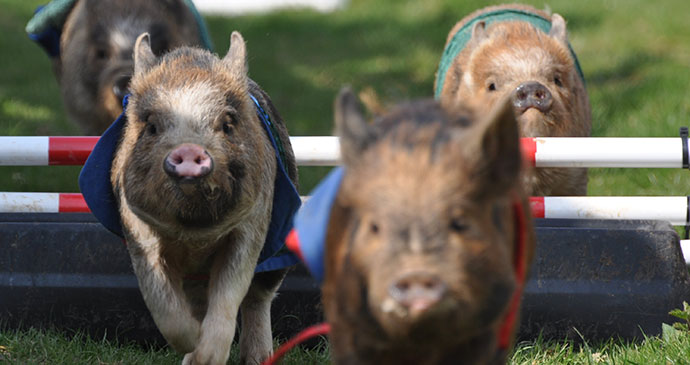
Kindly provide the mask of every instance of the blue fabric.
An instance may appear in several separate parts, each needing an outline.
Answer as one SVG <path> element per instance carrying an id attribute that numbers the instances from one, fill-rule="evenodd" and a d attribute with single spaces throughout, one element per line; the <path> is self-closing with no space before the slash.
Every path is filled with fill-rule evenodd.
<path id="1" fill-rule="evenodd" d="M 292 228 L 293 216 L 301 204 L 301 200 L 297 191 L 287 174 L 277 147 L 275 138 L 271 132 L 271 122 L 266 113 L 253 96 L 252 97 L 257 107 L 257 113 L 264 129 L 274 148 L 277 162 L 276 177 L 274 187 L 273 206 L 270 224 L 264 245 L 259 258 L 255 272 L 271 271 L 284 268 L 296 264 L 299 260 L 295 255 L 285 249 L 285 238 Z M 121 237 L 124 236 L 120 219 L 117 201 L 114 195 L 110 177 L 110 172 L 114 155 L 126 121 L 125 111 L 117 119 L 102 135 L 82 168 L 79 178 L 80 189 L 87 204 L 94 215 L 107 229 Z M 123 110 L 126 110 L 128 95 L 123 101 Z"/>
<path id="2" fill-rule="evenodd" d="M 297 213 L 294 220 L 294 224 L 298 239 L 300 252 L 305 264 L 313 277 L 317 282 L 321 283 L 324 275 L 324 262 L 325 242 L 330 218 L 331 210 L 341 184 L 345 171 L 344 167 L 336 167 L 326 176 L 312 192 L 311 197 Z"/>
<path id="3" fill-rule="evenodd" d="M 28 33 L 29 38 L 40 45 L 48 55 L 52 58 L 58 57 L 60 53 L 60 45 L 61 29 L 56 28 L 52 25 L 47 25 L 43 31 L 35 33 Z M 35 14 L 40 12 L 45 6 L 40 6 L 36 9 Z"/>
<path id="4" fill-rule="evenodd" d="M 123 100 L 123 112 L 107 130 L 102 134 L 85 162 L 78 179 L 80 190 L 90 210 L 103 226 L 120 237 L 124 237 L 121 224 L 117 200 L 113 192 L 110 176 L 112 161 L 123 129 L 126 123 L 125 111 L 129 97 L 129 93 Z"/>
<path id="5" fill-rule="evenodd" d="M 60 39 L 64 23 L 77 0 L 53 0 L 45 5 L 38 7 L 29 21 L 25 29 L 30 39 L 39 44 L 52 59 L 60 55 Z M 185 4 L 189 9 L 196 21 L 202 44 L 205 48 L 211 51 L 214 49 L 205 23 L 191 0 L 184 0 Z"/>

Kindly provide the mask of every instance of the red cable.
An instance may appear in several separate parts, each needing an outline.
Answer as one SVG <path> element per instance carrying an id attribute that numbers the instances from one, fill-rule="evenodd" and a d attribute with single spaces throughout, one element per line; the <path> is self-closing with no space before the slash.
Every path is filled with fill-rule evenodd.
<path id="1" fill-rule="evenodd" d="M 515 273 L 517 285 L 510 302 L 508 312 L 500 329 L 498 337 L 499 347 L 503 349 L 508 348 L 516 320 L 526 274 L 525 249 L 526 234 L 525 227 L 525 218 L 521 200 L 517 197 L 513 204 L 516 229 L 516 244 L 514 256 Z"/>
<path id="2" fill-rule="evenodd" d="M 329 333 L 330 329 L 330 325 L 327 323 L 323 323 L 311 326 L 310 326 L 299 333 L 289 341 L 281 345 L 271 357 L 263 362 L 262 365 L 273 365 L 278 363 L 278 362 L 286 353 L 299 344 L 313 337 Z"/>

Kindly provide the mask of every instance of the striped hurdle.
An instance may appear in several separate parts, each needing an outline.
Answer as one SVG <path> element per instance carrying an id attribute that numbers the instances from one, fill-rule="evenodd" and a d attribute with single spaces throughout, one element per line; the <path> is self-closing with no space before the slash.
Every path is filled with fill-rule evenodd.
<path id="1" fill-rule="evenodd" d="M 690 208 L 687 197 L 666 196 L 652 197 L 631 196 L 627 197 L 619 196 L 615 197 L 531 197 L 530 202 L 533 218 L 597 219 L 619 219 L 623 220 L 646 219 L 667 221 L 676 226 L 685 226 L 687 213 Z M 26 193 L 0 192 L 0 212 L 61 213 L 86 213 L 91 212 L 80 193 Z"/>
<path id="2" fill-rule="evenodd" d="M 524 160 L 537 167 L 579 167 L 586 168 L 609 167 L 636 168 L 682 168 L 688 165 L 688 150 L 681 138 L 576 138 L 541 137 L 537 138 L 522 138 L 521 143 Z M 690 222 L 690 198 L 669 196 L 663 197 L 589 197 L 530 197 L 533 218 L 595 219 L 650 219 L 667 221 L 676 226 L 688 226 Z M 0 166 L 83 165 L 99 137 L 0 137 Z M 80 193 L 22 193 L 0 192 L 0 213 L 86 213 L 90 212 Z M 296 136 L 290 138 L 298 164 L 304 166 L 330 166 L 338 164 L 340 156 L 339 138 L 331 136 Z M 681 244 L 686 261 L 690 266 L 690 240 L 683 240 Z"/>
<path id="3" fill-rule="evenodd" d="M 602 137 L 584 138 L 566 138 L 550 137 L 548 138 L 525 138 L 521 140 L 524 159 L 537 167 L 579 167 L 588 168 L 609 167 L 632 168 L 682 168 L 685 154 L 681 138 L 606 138 Z M 83 165 L 99 137 L 0 137 L 0 166 Z M 298 136 L 290 138 L 298 164 L 304 166 L 331 166 L 339 164 L 340 149 L 337 137 L 329 136 Z"/>

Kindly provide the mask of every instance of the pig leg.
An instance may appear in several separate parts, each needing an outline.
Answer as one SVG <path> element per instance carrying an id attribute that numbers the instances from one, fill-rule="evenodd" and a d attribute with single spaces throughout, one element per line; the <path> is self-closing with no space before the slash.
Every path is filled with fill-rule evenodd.
<path id="1" fill-rule="evenodd" d="M 165 269 L 160 259 L 159 248 L 157 244 L 147 247 L 142 246 L 137 242 L 128 242 L 131 258 L 141 292 L 157 326 L 170 345 L 179 352 L 185 353 L 191 351 L 195 348 L 199 335 L 200 323 L 193 316 L 191 307 L 186 300 L 182 287 L 182 277 Z"/>
<path id="2" fill-rule="evenodd" d="M 267 219 L 262 219 L 266 222 L 263 228 L 252 225 L 239 226 L 233 233 L 233 243 L 220 249 L 213 263 L 209 285 L 209 296 L 207 312 L 202 322 L 198 344 L 194 351 L 185 355 L 182 364 L 225 364 L 229 356 L 230 347 L 235 333 L 236 319 L 240 304 L 247 293 L 262 246 L 268 224 Z M 249 222 L 263 221 L 254 217 L 248 217 Z"/>
<path id="3" fill-rule="evenodd" d="M 272 336 L 270 314 L 271 303 L 279 286 L 288 270 L 280 270 L 276 271 L 256 273 L 247 294 L 243 300 L 241 306 L 241 328 L 239 344 L 240 348 L 240 362 L 243 364 L 259 364 L 270 356 L 272 352 Z"/>

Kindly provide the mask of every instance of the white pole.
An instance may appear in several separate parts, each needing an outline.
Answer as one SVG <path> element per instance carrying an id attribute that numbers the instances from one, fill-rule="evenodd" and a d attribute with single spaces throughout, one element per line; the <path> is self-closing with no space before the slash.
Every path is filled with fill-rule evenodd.
<path id="1" fill-rule="evenodd" d="M 59 213 L 60 193 L 22 193 L 0 192 L 0 213 Z"/>
<path id="2" fill-rule="evenodd" d="M 536 146 L 535 160 L 537 167 L 593 167 L 652 168 L 682 168 L 682 142 L 679 138 L 535 138 Z"/>
<path id="3" fill-rule="evenodd" d="M 687 214 L 687 197 L 666 196 L 662 197 L 645 197 L 637 196 L 607 197 L 543 197 L 543 217 L 548 218 L 591 219 L 647 219 L 669 221 L 672 225 L 681 226 L 686 224 Z M 536 213 L 539 209 L 534 205 L 539 203 L 534 201 L 542 198 L 533 198 L 533 209 Z"/>
<path id="4" fill-rule="evenodd" d="M 339 164 L 340 154 L 339 137 L 329 136 L 314 136 L 310 137 L 304 136 L 289 137 L 296 157 L 298 165 L 305 166 L 333 166 Z"/>
<path id="5" fill-rule="evenodd" d="M 690 240 L 681 240 L 680 243 L 682 254 L 683 252 L 684 259 L 687 265 L 690 266 Z"/>
<path id="6" fill-rule="evenodd" d="M 49 161 L 49 137 L 0 137 L 0 166 L 39 166 L 48 165 Z"/>

